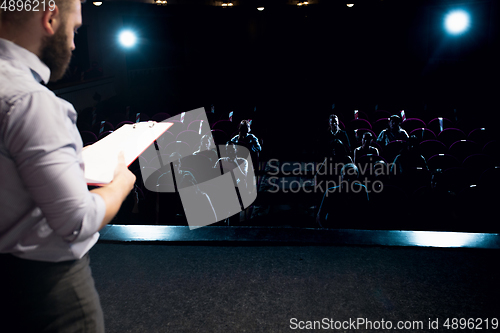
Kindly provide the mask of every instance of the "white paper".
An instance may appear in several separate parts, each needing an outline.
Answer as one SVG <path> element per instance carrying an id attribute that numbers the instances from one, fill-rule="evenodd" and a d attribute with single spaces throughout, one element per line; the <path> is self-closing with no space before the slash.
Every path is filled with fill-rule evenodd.
<path id="1" fill-rule="evenodd" d="M 126 165 L 129 165 L 160 136 L 174 123 L 164 122 L 158 123 L 151 121 L 123 125 L 117 130 L 82 151 L 82 155 L 85 167 L 85 178 L 88 185 L 102 185 L 110 183 L 113 179 L 119 152 L 123 150 Z"/>

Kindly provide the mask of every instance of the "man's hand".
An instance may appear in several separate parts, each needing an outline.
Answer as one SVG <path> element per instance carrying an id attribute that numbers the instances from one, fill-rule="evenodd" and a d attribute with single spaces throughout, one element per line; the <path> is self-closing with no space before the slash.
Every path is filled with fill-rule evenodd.
<path id="1" fill-rule="evenodd" d="M 114 173 L 114 177 L 112 182 L 123 182 L 124 188 L 128 193 L 133 189 L 136 178 L 134 174 L 130 171 L 125 163 L 124 153 L 120 152 L 118 156 L 118 162 Z"/>
<path id="2" fill-rule="evenodd" d="M 113 219 L 118 212 L 123 202 L 133 188 L 136 178 L 134 174 L 130 171 L 125 163 L 123 151 L 118 154 L 118 162 L 115 169 L 113 181 L 107 185 L 93 190 L 90 192 L 100 195 L 103 199 L 106 205 L 106 212 L 103 220 L 101 224 L 101 229 Z"/>

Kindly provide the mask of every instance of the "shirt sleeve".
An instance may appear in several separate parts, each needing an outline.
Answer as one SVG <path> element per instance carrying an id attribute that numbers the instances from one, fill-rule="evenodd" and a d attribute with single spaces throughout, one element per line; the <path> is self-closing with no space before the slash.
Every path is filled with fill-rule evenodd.
<path id="1" fill-rule="evenodd" d="M 385 146 L 386 144 L 386 130 L 382 130 L 377 138 L 376 142 L 377 141 L 380 144 Z"/>
<path id="2" fill-rule="evenodd" d="M 89 192 L 85 180 L 79 157 L 81 146 L 77 140 L 81 140 L 76 130 L 72 133 L 71 128 L 75 126 L 68 116 L 68 112 L 56 97 L 45 91 L 41 91 L 26 95 L 16 101 L 9 111 L 4 141 L 10 154 L 15 162 L 20 176 L 35 205 L 40 208 L 48 224 L 55 233 L 59 235 L 68 242 L 84 240 L 97 232 L 104 217 L 106 207 L 103 199 L 98 195 Z"/>
<path id="3" fill-rule="evenodd" d="M 350 154 L 352 149 L 351 148 L 350 141 L 348 135 L 346 131 L 343 131 L 344 139 L 345 140 L 344 144 L 347 150 L 348 150 L 347 153 Z"/>
<path id="4" fill-rule="evenodd" d="M 252 150 L 255 152 L 260 152 L 262 149 L 257 137 L 254 135 L 253 134 L 251 138 L 252 140 Z"/>

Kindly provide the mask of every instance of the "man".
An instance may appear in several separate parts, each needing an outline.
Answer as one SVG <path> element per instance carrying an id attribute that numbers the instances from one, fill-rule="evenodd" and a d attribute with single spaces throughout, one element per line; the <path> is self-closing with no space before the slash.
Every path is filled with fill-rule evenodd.
<path id="1" fill-rule="evenodd" d="M 330 129 L 329 130 L 330 134 L 328 139 L 328 143 L 329 153 L 331 153 L 331 149 L 333 148 L 335 140 L 339 140 L 343 145 L 348 156 L 351 152 L 351 148 L 350 143 L 348 136 L 346 132 L 340 128 L 338 116 L 332 113 L 329 118 L 329 125 Z"/>
<path id="2" fill-rule="evenodd" d="M 402 140 L 406 141 L 409 137 L 406 131 L 400 127 L 401 121 L 401 117 L 396 115 L 392 115 L 389 119 L 389 128 L 382 130 L 378 137 L 376 141 L 383 147 L 387 146 L 390 142 L 398 140 Z"/>
<path id="3" fill-rule="evenodd" d="M 247 148 L 250 152 L 255 153 L 262 151 L 262 148 L 257 137 L 249 132 L 251 131 L 250 127 L 250 122 L 247 120 L 242 120 L 239 125 L 239 134 L 234 136 L 230 141 L 233 143 L 238 144 Z"/>
<path id="4" fill-rule="evenodd" d="M 361 146 L 354 149 L 353 160 L 354 158 L 354 163 L 358 163 L 357 162 L 361 156 L 368 155 L 379 155 L 378 149 L 374 147 L 370 146 L 371 143 L 373 139 L 373 135 L 369 132 L 365 132 L 363 135 L 361 142 Z"/>
<path id="5" fill-rule="evenodd" d="M 348 228 L 354 225 L 360 225 L 360 221 L 364 222 L 367 217 L 368 211 L 369 194 L 367 188 L 358 181 L 359 175 L 359 171 L 355 164 L 349 163 L 344 165 L 341 171 L 341 175 L 338 185 L 328 188 L 326 190 L 316 216 L 316 220 L 319 226 L 325 228 Z"/>
<path id="6" fill-rule="evenodd" d="M 76 113 L 71 104 L 57 97 L 41 84 L 60 79 L 64 75 L 75 47 L 73 37 L 76 30 L 82 23 L 80 0 L 55 0 L 55 6 L 47 6 L 36 11 L 12 11 L 7 8 L 0 11 L 0 251 L 0 331 L 5 332 L 104 332 L 104 327 L 102 310 L 90 271 L 88 252 L 97 241 L 100 229 L 110 222 L 133 187 L 136 178 L 127 168 L 121 153 L 112 183 L 89 192 L 83 175 L 82 142 L 76 126 Z"/>
<path id="7" fill-rule="evenodd" d="M 238 153 L 237 145 L 229 140 L 226 144 L 226 156 L 219 158 L 217 162 L 215 163 L 214 168 L 220 168 L 220 165 L 222 165 L 222 169 L 224 173 L 234 171 L 235 178 L 237 183 L 243 181 L 245 185 L 243 187 L 247 188 L 248 163 L 247 159 L 236 156 L 239 154 Z"/>

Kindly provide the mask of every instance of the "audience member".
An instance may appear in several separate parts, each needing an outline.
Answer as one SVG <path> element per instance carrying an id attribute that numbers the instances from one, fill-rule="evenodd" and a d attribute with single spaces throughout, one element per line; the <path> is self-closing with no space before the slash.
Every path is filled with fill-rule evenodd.
<path id="1" fill-rule="evenodd" d="M 419 167 L 428 170 L 426 160 L 421 154 L 419 148 L 418 139 L 413 134 L 406 143 L 406 147 L 402 150 L 400 154 L 396 156 L 391 166 L 391 174 L 402 175 L 406 172 L 411 169 L 417 168 Z"/>
<path id="2" fill-rule="evenodd" d="M 341 173 L 340 184 L 329 188 L 325 192 L 316 217 L 316 220 L 320 227 L 333 227 L 340 228 L 349 227 L 349 221 L 356 220 L 356 222 L 365 220 L 369 198 L 367 188 L 358 181 L 359 171 L 355 164 L 349 163 L 342 168 Z"/>
<path id="3" fill-rule="evenodd" d="M 159 176 L 157 182 L 157 186 L 159 186 L 159 192 L 169 192 L 170 190 L 163 191 L 162 188 L 164 187 L 170 189 L 172 188 L 172 183 L 174 180 L 178 191 L 178 190 L 187 186 L 191 183 L 196 183 L 196 179 L 190 171 L 183 170 L 181 161 L 182 157 L 180 153 L 174 152 L 169 157 L 173 167 L 175 179 L 171 177 L 172 173 L 170 165 L 165 165 L 164 168 L 166 171 Z"/>
<path id="4" fill-rule="evenodd" d="M 248 186 L 249 180 L 247 179 L 248 175 L 248 161 L 245 159 L 237 156 L 238 152 L 238 149 L 236 144 L 230 141 L 228 141 L 226 145 L 226 156 L 222 157 L 215 163 L 214 168 L 222 168 L 223 173 L 233 172 L 236 183 L 235 186 L 237 186 L 240 191 L 244 190 L 247 191 L 251 188 Z M 221 221 L 221 224 L 227 225 L 234 224 L 239 222 L 239 215 L 237 214 L 240 210 L 235 211 L 229 211 L 229 218 L 224 221 Z"/>
<path id="5" fill-rule="evenodd" d="M 387 146 L 390 142 L 398 140 L 402 140 L 406 141 L 409 137 L 406 131 L 400 127 L 401 122 L 401 118 L 396 115 L 392 115 L 389 120 L 389 128 L 382 130 L 378 137 L 376 141 L 383 147 Z"/>
<path id="6" fill-rule="evenodd" d="M 212 162 L 214 164 L 219 159 L 218 154 L 215 148 L 212 144 L 212 137 L 210 134 L 207 134 L 203 135 L 200 141 L 200 145 L 198 149 L 192 154 L 196 155 L 200 154 L 205 156 L 209 158 Z"/>
<path id="7" fill-rule="evenodd" d="M 362 138 L 362 142 L 361 146 L 355 149 L 353 155 L 354 159 L 354 163 L 356 163 L 357 158 L 358 158 L 365 155 L 379 155 L 378 149 L 374 147 L 370 146 L 371 143 L 373 139 L 373 135 L 369 132 L 365 132 Z"/>
<path id="8" fill-rule="evenodd" d="M 252 165 L 256 170 L 258 166 L 259 153 L 262 149 L 258 139 L 255 135 L 248 133 L 251 131 L 250 126 L 250 122 L 247 120 L 242 120 L 239 125 L 239 134 L 233 137 L 230 141 L 234 143 L 238 144 L 247 148 L 250 153 L 250 156 L 252 161 Z M 247 158 L 247 156 L 240 156 L 244 158 Z"/>
<path id="9" fill-rule="evenodd" d="M 250 133 L 251 129 L 250 126 L 250 122 L 247 120 L 242 120 L 239 125 L 239 134 L 233 137 L 230 141 L 234 143 L 245 147 L 251 152 L 256 153 L 261 151 L 262 149 L 256 136 Z"/>
<path id="10" fill-rule="evenodd" d="M 339 127 L 339 120 L 336 114 L 332 114 L 329 118 L 329 128 L 328 145 L 330 152 L 333 147 L 335 140 L 340 141 L 344 147 L 349 156 L 351 152 L 351 147 L 349 139 L 347 133 Z"/>
<path id="11" fill-rule="evenodd" d="M 218 159 L 213 168 L 218 168 L 222 166 L 223 173 L 234 171 L 235 178 L 238 185 L 242 180 L 244 183 L 244 187 L 247 188 L 248 161 L 245 159 L 237 156 L 238 150 L 237 145 L 229 141 L 226 145 L 226 156 Z"/>

